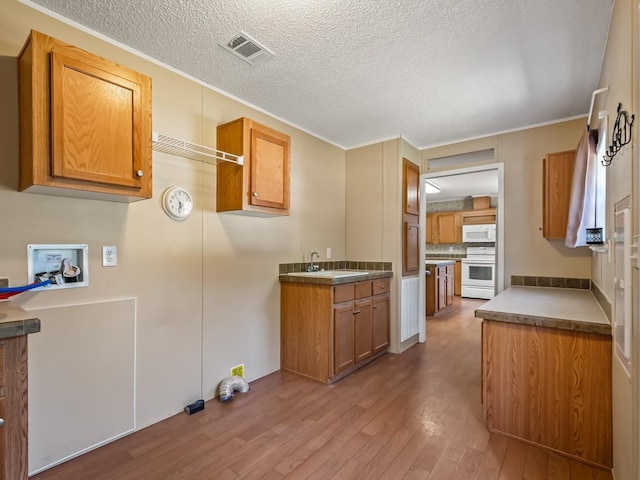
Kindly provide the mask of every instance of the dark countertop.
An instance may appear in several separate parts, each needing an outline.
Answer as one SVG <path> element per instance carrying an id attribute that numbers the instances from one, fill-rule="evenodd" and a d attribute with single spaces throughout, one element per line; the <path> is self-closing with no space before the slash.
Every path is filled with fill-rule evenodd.
<path id="1" fill-rule="evenodd" d="M 576 331 L 606 335 L 612 336 L 612 328 L 604 312 L 590 290 L 540 287 L 511 286 L 480 307 L 475 312 L 475 316 L 483 319 Z"/>
<path id="2" fill-rule="evenodd" d="M 279 275 L 279 281 L 285 283 L 301 283 L 327 285 L 334 285 L 386 278 L 394 276 L 392 271 L 380 271 L 334 270 L 329 271 L 307 272 L 297 272 L 282 274 Z M 332 272 L 338 275 L 349 273 L 349 276 L 333 276 Z"/>
<path id="3" fill-rule="evenodd" d="M 0 339 L 26 335 L 39 332 L 40 330 L 40 320 L 25 310 L 9 301 L 2 301 L 0 304 Z"/>

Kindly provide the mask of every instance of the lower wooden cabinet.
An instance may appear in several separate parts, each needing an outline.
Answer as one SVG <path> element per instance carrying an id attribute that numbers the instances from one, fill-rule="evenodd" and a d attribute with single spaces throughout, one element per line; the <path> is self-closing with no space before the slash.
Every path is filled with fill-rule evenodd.
<path id="1" fill-rule="evenodd" d="M 27 447 L 27 335 L 0 340 L 0 417 L 3 421 L 0 427 L 0 480 L 26 480 L 28 476 Z"/>
<path id="2" fill-rule="evenodd" d="M 343 284 L 334 286 L 287 282 L 281 283 L 281 369 L 292 371 L 328 383 L 335 381 L 385 353 L 389 345 L 389 321 L 390 317 L 389 278 Z"/>
<path id="3" fill-rule="evenodd" d="M 426 282 L 426 316 L 432 316 L 452 305 L 455 289 L 454 264 L 441 266 L 431 265 L 426 266 L 427 273 Z"/>

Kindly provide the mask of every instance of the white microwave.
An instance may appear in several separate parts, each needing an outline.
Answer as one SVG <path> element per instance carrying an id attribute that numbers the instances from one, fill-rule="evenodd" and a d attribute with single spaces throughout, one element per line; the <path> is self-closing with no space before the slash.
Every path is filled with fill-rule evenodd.
<path id="1" fill-rule="evenodd" d="M 495 224 L 480 224 L 478 225 L 462 225 L 462 242 L 496 242 L 496 228 Z"/>

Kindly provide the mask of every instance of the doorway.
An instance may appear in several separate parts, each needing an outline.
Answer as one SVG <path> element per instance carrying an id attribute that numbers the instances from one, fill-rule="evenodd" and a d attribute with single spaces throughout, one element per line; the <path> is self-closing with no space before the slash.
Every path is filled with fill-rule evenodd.
<path id="1" fill-rule="evenodd" d="M 420 256 L 423 260 L 420 264 L 420 294 L 419 312 L 420 318 L 426 318 L 426 300 L 425 261 L 427 250 L 427 204 L 435 199 L 439 201 L 472 201 L 469 199 L 479 195 L 494 197 L 496 210 L 495 221 L 496 225 L 495 244 L 495 295 L 504 289 L 504 175 L 502 163 L 492 163 L 477 166 L 457 168 L 445 170 L 431 171 L 420 176 L 420 213 L 419 217 L 421 234 L 420 251 Z M 466 256 L 466 246 L 462 243 L 445 246 L 449 253 Z M 426 342 L 426 322 L 419 321 L 419 342 Z M 431 185 L 429 190 L 434 191 L 433 184 L 439 191 L 435 193 L 427 193 L 427 180 Z"/>

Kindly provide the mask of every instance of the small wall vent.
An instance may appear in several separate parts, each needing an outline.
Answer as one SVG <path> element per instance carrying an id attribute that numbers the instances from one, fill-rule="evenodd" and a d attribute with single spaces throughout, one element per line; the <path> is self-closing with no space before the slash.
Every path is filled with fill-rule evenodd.
<path id="1" fill-rule="evenodd" d="M 219 45 L 250 64 L 254 64 L 266 58 L 274 56 L 273 52 L 245 33 L 244 32 L 240 32 Z"/>

